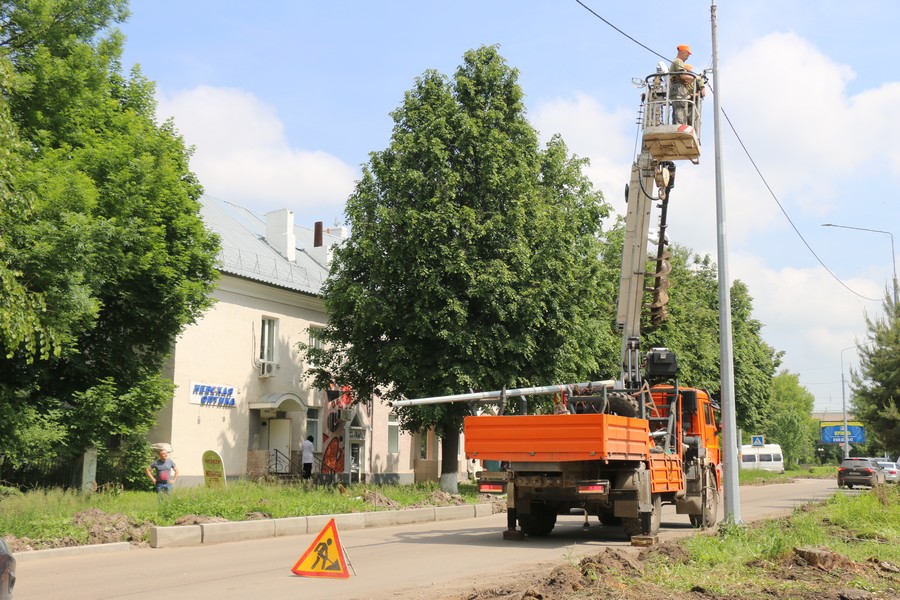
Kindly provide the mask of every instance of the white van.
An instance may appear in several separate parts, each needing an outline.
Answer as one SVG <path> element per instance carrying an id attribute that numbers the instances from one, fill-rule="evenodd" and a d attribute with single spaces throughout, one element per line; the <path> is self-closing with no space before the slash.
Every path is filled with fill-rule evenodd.
<path id="1" fill-rule="evenodd" d="M 766 444 L 765 445 L 756 447 L 751 445 L 741 445 L 740 463 L 741 469 L 756 469 L 779 473 L 785 473 L 782 450 L 779 444 Z"/>

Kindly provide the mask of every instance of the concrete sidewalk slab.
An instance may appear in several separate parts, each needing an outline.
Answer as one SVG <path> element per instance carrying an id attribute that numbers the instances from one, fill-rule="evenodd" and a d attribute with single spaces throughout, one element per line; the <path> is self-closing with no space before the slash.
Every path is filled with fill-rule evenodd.
<path id="1" fill-rule="evenodd" d="M 460 519 L 471 518 L 475 517 L 475 509 L 473 505 L 461 505 L 457 506 L 434 507 L 435 517 L 435 521 L 440 521 Z"/>
<path id="2" fill-rule="evenodd" d="M 435 510 L 431 507 L 412 509 L 397 511 L 386 511 L 370 512 L 364 513 L 365 517 L 365 525 L 367 528 L 409 524 L 435 520 Z"/>
<path id="3" fill-rule="evenodd" d="M 197 545 L 202 543 L 202 531 L 200 525 L 184 526 L 152 527 L 150 530 L 150 546 L 154 548 L 168 547 L 189 546 Z"/>
<path id="4" fill-rule="evenodd" d="M 295 535 L 302 535 L 308 533 L 308 517 L 290 517 L 288 518 L 280 518 L 274 519 L 275 527 L 275 537 Z"/>
<path id="5" fill-rule="evenodd" d="M 203 535 L 202 544 L 229 542 L 274 537 L 275 533 L 275 524 L 273 519 L 264 519 L 262 520 L 208 523 L 200 525 Z"/>

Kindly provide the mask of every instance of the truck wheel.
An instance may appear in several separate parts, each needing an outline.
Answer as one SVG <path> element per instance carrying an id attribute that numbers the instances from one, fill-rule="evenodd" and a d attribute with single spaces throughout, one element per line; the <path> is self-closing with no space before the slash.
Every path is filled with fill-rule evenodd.
<path id="1" fill-rule="evenodd" d="M 607 413 L 628 417 L 637 417 L 639 407 L 636 399 L 629 394 L 620 392 L 611 392 L 608 396 L 608 404 Z"/>
<path id="2" fill-rule="evenodd" d="M 601 524 L 605 526 L 618 526 L 622 524 L 622 518 L 615 516 L 611 509 L 609 510 L 598 513 L 598 518 Z"/>
<path id="3" fill-rule="evenodd" d="M 652 536 L 658 534 L 661 524 L 661 496 L 654 494 L 652 499 L 653 509 L 653 513 L 640 513 L 638 518 L 626 518 L 622 519 L 623 528 L 626 535 L 630 538 L 635 536 L 648 535 Z"/>
<path id="4" fill-rule="evenodd" d="M 718 509 L 719 493 L 716 484 L 715 478 L 711 470 L 706 470 L 704 477 L 704 487 L 702 497 L 702 513 L 689 515 L 692 526 L 705 528 L 712 527 L 717 522 L 718 516 Z"/>
<path id="5" fill-rule="evenodd" d="M 555 525 L 557 517 L 557 512 L 543 504 L 532 504 L 530 514 L 518 514 L 518 522 L 520 527 L 525 534 L 534 537 L 544 537 L 550 534 Z"/>

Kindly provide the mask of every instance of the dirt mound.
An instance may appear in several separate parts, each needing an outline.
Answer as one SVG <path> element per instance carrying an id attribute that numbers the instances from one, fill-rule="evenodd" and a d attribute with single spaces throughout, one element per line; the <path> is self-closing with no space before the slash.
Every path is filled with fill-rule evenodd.
<path id="1" fill-rule="evenodd" d="M 500 496 L 489 494 L 480 494 L 479 499 L 480 503 L 489 503 L 492 507 L 492 514 L 501 513 L 507 511 L 507 498 L 504 496 Z"/>
<path id="2" fill-rule="evenodd" d="M 366 503 L 371 504 L 379 508 L 390 510 L 394 510 L 399 508 L 399 503 L 389 498 L 377 490 L 366 490 L 363 495 L 363 499 Z"/>
<path id="3" fill-rule="evenodd" d="M 197 525 L 209 523 L 224 522 L 228 522 L 228 519 L 217 517 L 212 517 L 203 515 L 189 514 L 178 518 L 175 522 L 175 525 Z"/>
<path id="4" fill-rule="evenodd" d="M 458 495 L 449 494 L 449 493 L 438 490 L 436 490 L 429 495 L 424 501 L 411 505 L 406 508 L 423 508 L 437 506 L 444 506 L 465 505 L 466 503 L 465 499 Z"/>
<path id="5" fill-rule="evenodd" d="M 17 538 L 13 536 L 4 536 L 12 551 L 19 552 L 45 549 L 122 542 L 130 542 L 136 545 L 144 545 L 150 527 L 150 523 L 137 523 L 125 515 L 119 513 L 109 514 L 98 509 L 94 508 L 77 513 L 73 517 L 73 524 L 87 530 L 87 539 L 77 538 L 73 536 L 65 536 L 49 540 L 33 540 L 27 537 Z"/>

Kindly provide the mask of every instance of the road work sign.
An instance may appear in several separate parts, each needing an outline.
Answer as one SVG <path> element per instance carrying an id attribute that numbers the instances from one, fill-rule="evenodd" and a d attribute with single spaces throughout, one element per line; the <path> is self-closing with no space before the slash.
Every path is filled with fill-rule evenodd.
<path id="1" fill-rule="evenodd" d="M 346 578 L 350 577 L 344 551 L 339 539 L 338 532 L 333 517 L 290 571 L 297 575 L 307 577 Z"/>

